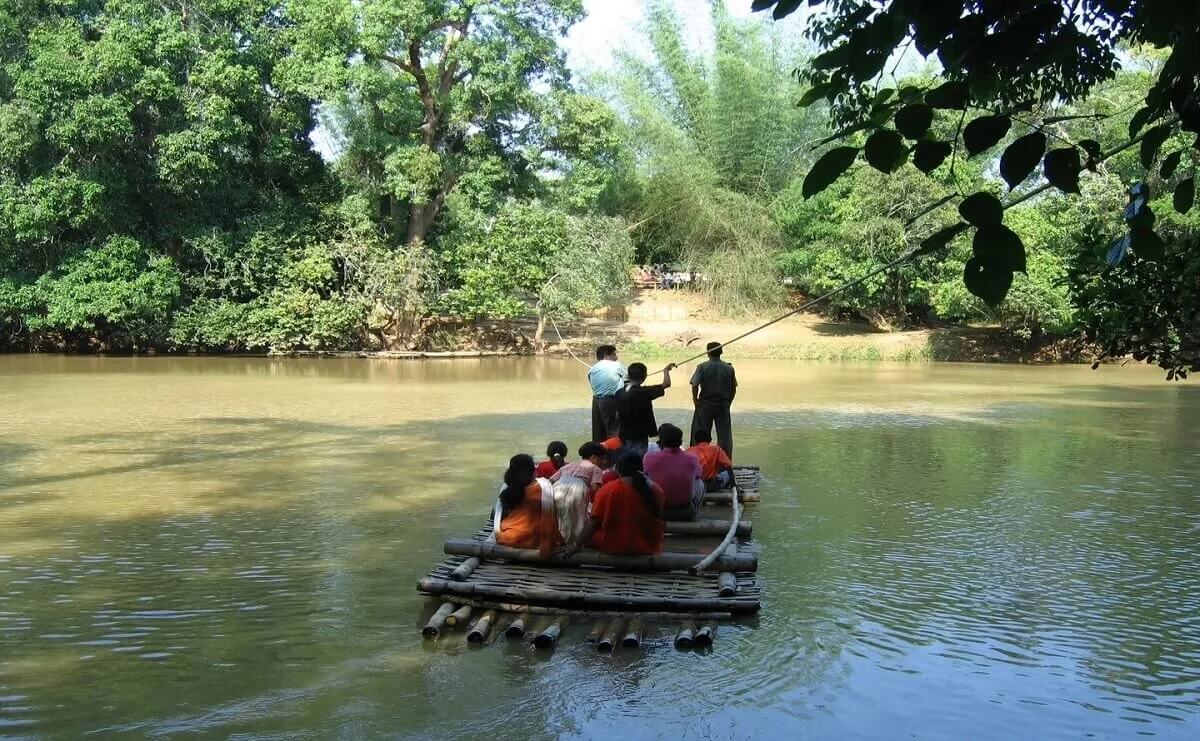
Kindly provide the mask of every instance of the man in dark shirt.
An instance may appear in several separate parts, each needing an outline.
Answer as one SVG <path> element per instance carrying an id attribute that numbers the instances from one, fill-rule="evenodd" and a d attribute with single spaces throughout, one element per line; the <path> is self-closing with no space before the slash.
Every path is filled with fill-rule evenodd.
<path id="1" fill-rule="evenodd" d="M 669 364 L 663 371 L 663 383 L 649 386 L 643 384 L 647 377 L 647 367 L 641 363 L 632 363 L 628 369 L 628 385 L 616 393 L 616 401 L 622 446 L 643 456 L 647 450 L 649 437 L 657 435 L 658 427 L 654 417 L 652 400 L 663 397 L 665 390 L 671 386 L 670 372 L 676 364 Z"/>
<path id="2" fill-rule="evenodd" d="M 690 380 L 694 407 L 694 412 L 690 445 L 695 445 L 694 431 L 699 430 L 711 432 L 715 422 L 718 444 L 732 460 L 733 454 L 733 442 L 730 417 L 730 407 L 736 394 L 737 382 L 733 366 L 721 359 L 722 350 L 720 343 L 710 341 L 707 345 L 709 360 L 697 366 Z"/>

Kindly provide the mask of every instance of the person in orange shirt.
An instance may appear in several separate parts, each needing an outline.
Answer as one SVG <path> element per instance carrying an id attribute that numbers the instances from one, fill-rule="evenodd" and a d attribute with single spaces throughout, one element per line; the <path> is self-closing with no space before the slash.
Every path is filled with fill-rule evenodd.
<path id="1" fill-rule="evenodd" d="M 569 549 L 567 555 L 578 551 L 582 543 L 590 543 L 596 550 L 617 555 L 650 555 L 662 552 L 664 541 L 663 505 L 665 498 L 662 490 L 647 479 L 642 469 L 642 457 L 635 453 L 628 453 L 619 460 L 616 467 L 620 478 L 603 486 L 595 495 L 591 515 L 580 536 L 580 543 Z"/>
<path id="2" fill-rule="evenodd" d="M 519 454 L 511 457 L 509 466 L 504 475 L 505 486 L 500 492 L 496 511 L 493 516 L 493 530 L 497 544 L 518 548 L 538 549 L 544 557 L 550 555 L 558 540 L 552 486 L 548 480 L 535 477 L 535 465 L 532 457 L 527 454 Z"/>
<path id="3" fill-rule="evenodd" d="M 712 444 L 712 438 L 711 431 L 698 429 L 693 432 L 695 444 L 686 451 L 697 457 L 701 464 L 701 475 L 707 491 L 715 491 L 731 487 L 733 482 L 732 462 L 724 450 L 718 446 Z"/>
<path id="4" fill-rule="evenodd" d="M 602 446 L 611 453 L 621 448 L 622 446 L 621 440 L 619 436 L 612 436 L 601 443 Z"/>

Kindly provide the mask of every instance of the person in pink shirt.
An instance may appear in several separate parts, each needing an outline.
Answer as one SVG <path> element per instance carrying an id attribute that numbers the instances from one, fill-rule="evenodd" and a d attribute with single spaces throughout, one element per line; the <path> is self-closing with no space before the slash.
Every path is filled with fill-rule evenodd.
<path id="1" fill-rule="evenodd" d="M 662 424 L 658 430 L 659 450 L 647 453 L 644 459 L 644 469 L 647 477 L 662 489 L 665 495 L 663 518 L 667 520 L 689 520 L 694 519 L 702 504 L 705 491 L 699 459 L 694 455 L 682 450 L 683 437 L 681 428 L 670 424 Z"/>
<path id="2" fill-rule="evenodd" d="M 566 477 L 574 477 L 582 480 L 587 483 L 591 494 L 595 493 L 603 483 L 602 479 L 608 456 L 608 452 L 601 444 L 593 442 L 586 442 L 578 450 L 580 461 L 566 464 L 549 477 L 551 482 L 557 482 Z"/>

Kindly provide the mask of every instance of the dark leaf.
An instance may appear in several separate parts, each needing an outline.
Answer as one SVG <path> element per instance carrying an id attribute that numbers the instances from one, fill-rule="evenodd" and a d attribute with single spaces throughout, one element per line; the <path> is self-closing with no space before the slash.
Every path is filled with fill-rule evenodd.
<path id="1" fill-rule="evenodd" d="M 1129 138 L 1135 138 L 1145 124 L 1149 122 L 1153 110 L 1148 107 L 1143 107 L 1136 112 L 1131 119 L 1129 125 Z"/>
<path id="2" fill-rule="evenodd" d="M 1130 246 L 1133 253 L 1142 259 L 1153 261 L 1162 259 L 1165 253 L 1163 240 L 1149 227 L 1139 226 L 1130 230 Z"/>
<path id="3" fill-rule="evenodd" d="M 1013 273 L 999 268 L 985 266 L 973 257 L 967 261 L 964 267 L 964 283 L 970 292 L 985 302 L 989 307 L 994 308 L 1003 301 L 1012 282 Z"/>
<path id="4" fill-rule="evenodd" d="M 1177 168 L 1182 156 L 1182 151 L 1180 150 L 1169 154 L 1164 158 L 1160 167 L 1160 174 L 1163 179 L 1167 180 L 1171 179 L 1174 173 Z"/>
<path id="5" fill-rule="evenodd" d="M 1051 184 L 1064 192 L 1071 193 L 1079 193 L 1079 175 L 1081 170 L 1078 150 L 1073 147 L 1066 147 L 1052 150 L 1045 155 L 1043 171 L 1046 178 Z"/>
<path id="6" fill-rule="evenodd" d="M 1014 188 L 1026 179 L 1035 168 L 1045 152 L 1046 138 L 1042 132 L 1033 132 L 1015 140 L 1005 150 L 1000 161 L 1000 172 L 1010 189 Z"/>
<path id="7" fill-rule="evenodd" d="M 807 107 L 822 99 L 826 98 L 827 94 L 836 86 L 831 82 L 826 82 L 815 85 L 808 89 L 800 99 L 798 103 L 799 107 Z"/>
<path id="8" fill-rule="evenodd" d="M 895 95 L 896 91 L 894 88 L 884 88 L 877 93 L 873 98 L 873 102 L 876 106 L 887 102 Z"/>
<path id="9" fill-rule="evenodd" d="M 1090 170 L 1094 171 L 1097 163 L 1101 157 L 1101 146 L 1098 141 L 1091 139 L 1084 139 L 1078 142 L 1078 146 L 1083 149 L 1087 156 L 1087 161 L 1084 166 Z"/>
<path id="10" fill-rule="evenodd" d="M 999 200 L 994 196 L 985 192 L 977 192 L 966 198 L 959 204 L 959 214 L 970 224 L 977 227 L 983 227 L 1001 223 L 1003 215 L 1003 208 Z"/>
<path id="11" fill-rule="evenodd" d="M 1026 258 L 1025 249 L 1018 235 L 1010 229 L 1000 224 L 993 224 L 977 229 L 972 245 L 974 258 L 985 268 L 1011 273 L 1017 271 L 1026 272 Z"/>
<path id="12" fill-rule="evenodd" d="M 779 0 L 773 12 L 773 16 L 775 20 L 781 19 L 792 13 L 802 4 L 803 0 Z"/>
<path id="13" fill-rule="evenodd" d="M 965 82 L 957 81 L 950 81 L 943 84 L 925 94 L 925 102 L 934 108 L 945 109 L 962 109 L 968 103 L 968 87 Z"/>
<path id="14" fill-rule="evenodd" d="M 908 151 L 899 133 L 889 129 L 882 129 L 872 134 L 867 140 L 864 147 L 864 153 L 867 161 L 872 167 L 885 173 L 893 172 L 907 159 Z"/>
<path id="15" fill-rule="evenodd" d="M 1163 124 L 1150 129 L 1142 140 L 1140 146 L 1140 160 L 1144 168 L 1149 169 L 1152 165 L 1162 144 L 1171 133 L 1171 129 L 1169 125 Z"/>
<path id="16" fill-rule="evenodd" d="M 751 10 L 757 12 L 772 7 L 778 0 L 753 0 L 751 7 Z"/>
<path id="17" fill-rule="evenodd" d="M 822 191 L 831 184 L 852 165 L 859 151 L 856 147 L 843 146 L 831 149 L 818 159 L 805 177 L 802 187 L 803 197 L 808 198 Z"/>
<path id="18" fill-rule="evenodd" d="M 945 142 L 924 140 L 916 143 L 913 153 L 913 162 L 916 167 L 926 174 L 930 173 L 938 167 L 950 154 L 952 150 L 951 145 Z"/>
<path id="19" fill-rule="evenodd" d="M 1173 196 L 1173 205 L 1176 211 L 1181 214 L 1185 213 L 1190 210 L 1194 202 L 1195 189 L 1194 176 L 1181 181 L 1176 187 Z"/>
<path id="20" fill-rule="evenodd" d="M 907 138 L 913 140 L 920 139 L 928 130 L 933 118 L 933 110 L 930 106 L 923 104 L 913 104 L 905 107 L 896 112 L 894 120 L 896 129 Z"/>
<path id="21" fill-rule="evenodd" d="M 963 132 L 963 139 L 970 156 L 983 152 L 998 143 L 1007 133 L 1011 125 L 1009 117 L 1001 115 L 995 115 L 978 118 L 968 123 Z"/>
<path id="22" fill-rule="evenodd" d="M 1120 263 L 1128 253 L 1130 245 L 1130 235 L 1126 233 L 1112 242 L 1106 254 L 1106 262 L 1110 265 L 1116 265 Z"/>
<path id="23" fill-rule="evenodd" d="M 931 235 L 922 241 L 919 247 L 914 253 L 915 256 L 926 255 L 937 251 L 943 248 L 954 238 L 968 228 L 968 225 L 962 222 L 946 227 Z"/>
<path id="24" fill-rule="evenodd" d="M 841 44 L 813 58 L 809 65 L 814 69 L 819 70 L 826 70 L 844 66 L 849 62 L 849 58 L 850 48 L 848 44 Z"/>

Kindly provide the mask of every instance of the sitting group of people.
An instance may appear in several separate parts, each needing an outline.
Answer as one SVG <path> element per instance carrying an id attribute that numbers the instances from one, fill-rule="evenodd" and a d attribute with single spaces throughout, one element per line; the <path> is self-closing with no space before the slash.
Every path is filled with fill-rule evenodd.
<path id="1" fill-rule="evenodd" d="M 586 546 L 614 555 L 648 555 L 663 551 L 664 521 L 693 519 L 700 509 L 705 491 L 727 488 L 732 482 L 732 464 L 724 450 L 712 444 L 710 432 L 697 429 L 693 446 L 683 451 L 683 433 L 676 425 L 664 424 L 657 429 L 658 442 L 649 444 L 647 453 L 626 446 L 618 436 L 600 443 L 586 442 L 579 449 L 577 462 L 566 461 L 567 445 L 557 440 L 548 446 L 546 460 L 536 464 L 531 455 L 519 454 L 511 458 L 493 517 L 493 530 L 496 543 L 512 547 L 538 549 L 545 556 L 556 550 L 568 555 Z"/>

